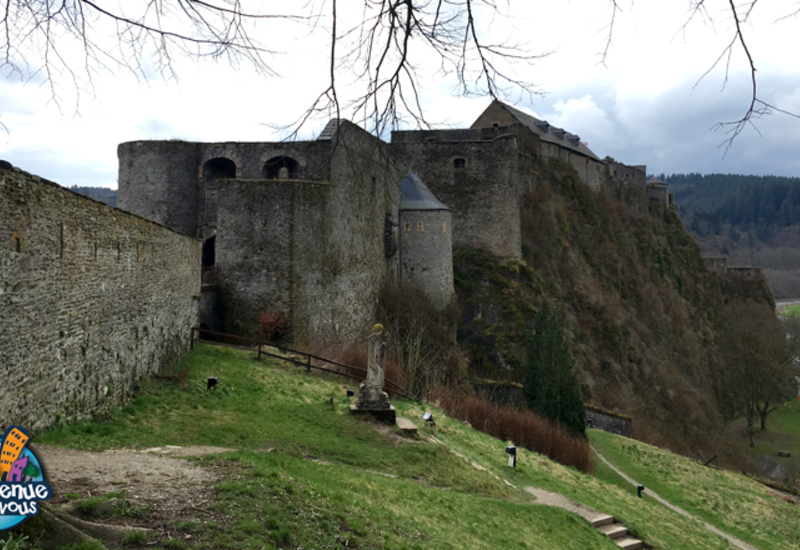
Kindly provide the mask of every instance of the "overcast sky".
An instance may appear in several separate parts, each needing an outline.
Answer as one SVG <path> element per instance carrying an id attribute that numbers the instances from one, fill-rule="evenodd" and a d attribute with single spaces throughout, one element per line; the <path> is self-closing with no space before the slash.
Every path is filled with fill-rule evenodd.
<path id="1" fill-rule="evenodd" d="M 646 164 L 650 173 L 692 172 L 800 176 L 800 119 L 778 113 L 755 121 L 757 128 L 746 128 L 725 155 L 725 131 L 712 131 L 716 123 L 740 119 L 750 102 L 750 75 L 742 50 L 735 48 L 726 79 L 724 63 L 702 78 L 732 38 L 732 23 L 726 1 L 718 0 L 710 6 L 712 19 L 697 18 L 685 29 L 690 0 L 622 2 L 615 21 L 613 41 L 604 65 L 600 63 L 611 14 L 609 4 L 595 0 L 551 1 L 515 0 L 501 9 L 512 16 L 483 21 L 482 30 L 493 38 L 525 41 L 531 51 L 552 53 L 534 64 L 514 66 L 517 77 L 536 83 L 545 96 L 513 98 L 516 106 L 580 136 L 599 157 L 611 156 L 626 164 Z M 119 142 L 150 139 L 180 139 L 200 141 L 273 141 L 284 137 L 273 126 L 289 124 L 300 116 L 326 84 L 328 36 L 324 25 L 313 29 L 299 25 L 282 25 L 274 34 L 282 50 L 269 60 L 279 76 L 258 76 L 246 62 L 235 68 L 226 63 L 179 61 L 177 82 L 150 71 L 146 82 L 123 70 L 100 70 L 78 96 L 66 74 L 56 80 L 56 102 L 50 86 L 40 78 L 26 79 L 8 70 L 0 70 L 0 120 L 8 129 L 0 135 L 0 159 L 64 185 L 117 186 L 116 148 Z M 798 18 L 779 19 L 793 11 L 792 2 L 758 3 L 745 30 L 758 71 L 759 97 L 785 110 L 800 114 L 800 56 L 796 55 L 800 24 Z M 443 127 L 468 127 L 490 101 L 487 97 L 453 97 L 454 80 L 430 70 L 420 95 L 430 122 Z M 300 138 L 313 139 L 325 123 L 320 117 L 304 127 Z M 359 16 L 359 0 L 338 1 Z"/>

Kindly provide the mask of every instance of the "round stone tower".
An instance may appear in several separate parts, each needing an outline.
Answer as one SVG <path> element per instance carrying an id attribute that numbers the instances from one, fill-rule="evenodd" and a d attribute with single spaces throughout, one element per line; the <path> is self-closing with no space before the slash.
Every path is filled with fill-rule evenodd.
<path id="1" fill-rule="evenodd" d="M 399 209 L 399 248 L 400 280 L 409 282 L 421 290 L 436 309 L 443 309 L 449 302 L 454 292 L 452 257 L 452 217 L 451 210 L 437 199 L 415 173 L 409 172 L 402 182 Z"/>

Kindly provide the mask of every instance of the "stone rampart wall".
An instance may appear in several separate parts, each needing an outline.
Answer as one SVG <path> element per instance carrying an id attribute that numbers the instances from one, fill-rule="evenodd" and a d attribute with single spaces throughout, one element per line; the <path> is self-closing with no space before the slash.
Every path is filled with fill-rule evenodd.
<path id="1" fill-rule="evenodd" d="M 587 427 L 602 430 L 611 433 L 628 437 L 632 437 L 632 418 L 625 417 L 602 411 L 597 409 L 587 407 L 585 410 L 587 422 Z"/>
<path id="2" fill-rule="evenodd" d="M 198 202 L 199 197 L 197 184 L 199 147 L 197 143 L 178 141 L 141 141 L 124 143 L 118 145 L 119 175 L 118 207 L 193 237 L 197 236 Z"/>
<path id="3" fill-rule="evenodd" d="M 218 183 L 216 260 L 220 303 L 224 306 L 222 323 L 226 330 L 245 335 L 254 334 L 258 312 L 281 313 L 287 320 L 291 339 L 299 345 L 313 341 L 348 342 L 367 332 L 373 323 L 378 294 L 383 283 L 394 274 L 396 258 L 386 258 L 382 236 L 387 216 L 396 222 L 400 177 L 388 164 L 386 144 L 347 122 L 341 126 L 329 149 L 328 161 L 330 181 L 306 180 L 223 180 Z"/>
<path id="4" fill-rule="evenodd" d="M 0 168 L 0 311 L 4 312 L 0 329 L 0 363 L 4 379 L 0 387 L 0 429 L 16 423 L 36 431 L 59 421 L 73 421 L 103 412 L 126 401 L 140 378 L 179 361 L 189 349 L 190 329 L 196 323 L 200 290 L 200 242 L 167 228 L 87 198 L 18 170 Z"/>
<path id="5" fill-rule="evenodd" d="M 413 170 L 440 201 L 452 210 L 453 222 L 453 247 L 468 246 L 485 250 L 502 257 L 521 257 L 520 212 L 520 201 L 523 194 L 532 190 L 535 184 L 534 174 L 526 162 L 530 162 L 518 145 L 518 138 L 513 135 L 505 135 L 489 141 L 460 141 L 426 142 L 397 141 L 392 143 L 392 153 L 399 168 L 404 171 Z"/>

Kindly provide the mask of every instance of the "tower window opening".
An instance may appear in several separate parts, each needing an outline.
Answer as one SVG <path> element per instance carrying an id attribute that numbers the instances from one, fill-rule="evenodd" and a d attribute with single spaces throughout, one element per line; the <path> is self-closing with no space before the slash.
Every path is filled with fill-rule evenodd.
<path id="1" fill-rule="evenodd" d="M 236 165 L 232 160 L 222 157 L 207 160 L 203 165 L 203 180 L 210 181 L 221 179 L 231 179 L 236 178 Z"/>
<path id="2" fill-rule="evenodd" d="M 458 158 L 454 159 L 453 164 L 454 168 L 465 168 L 466 163 L 464 158 Z"/>
<path id="3" fill-rule="evenodd" d="M 280 156 L 269 159 L 264 165 L 262 169 L 262 176 L 266 179 L 297 179 L 299 175 L 299 163 L 294 159 L 287 156 Z"/>
<path id="4" fill-rule="evenodd" d="M 423 232 L 424 230 L 424 223 L 423 221 L 419 221 L 418 224 L 418 231 Z"/>

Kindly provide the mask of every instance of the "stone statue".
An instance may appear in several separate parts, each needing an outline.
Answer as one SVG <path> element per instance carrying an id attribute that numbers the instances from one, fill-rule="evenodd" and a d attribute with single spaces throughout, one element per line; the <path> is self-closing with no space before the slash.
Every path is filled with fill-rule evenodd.
<path id="1" fill-rule="evenodd" d="M 390 408 L 388 396 L 383 390 L 385 374 L 386 345 L 380 337 L 384 330 L 381 324 L 375 324 L 369 340 L 368 355 L 368 365 L 367 378 L 359 387 L 357 408 L 364 410 L 377 410 Z"/>

